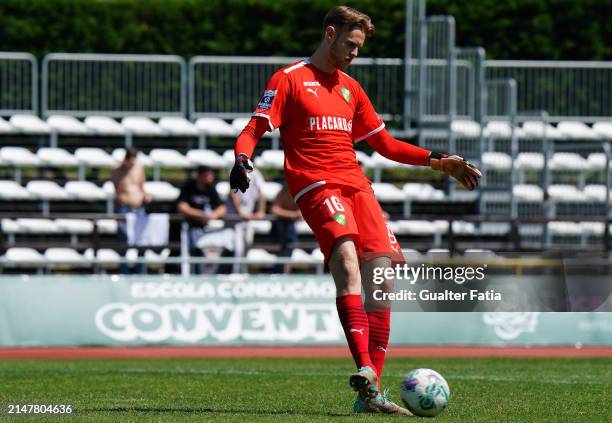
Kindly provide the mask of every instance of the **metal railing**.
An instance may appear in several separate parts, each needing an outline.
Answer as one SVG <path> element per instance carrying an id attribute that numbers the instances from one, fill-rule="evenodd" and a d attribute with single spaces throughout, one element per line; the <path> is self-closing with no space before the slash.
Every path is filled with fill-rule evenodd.
<path id="1" fill-rule="evenodd" d="M 273 73 L 281 67 L 301 59 L 299 58 L 277 57 L 265 57 L 195 56 L 189 62 L 189 117 L 194 118 L 205 116 L 213 116 L 225 118 L 233 118 L 247 116 L 251 114 L 266 84 Z M 371 59 L 357 58 L 347 72 L 359 81 L 368 94 L 380 115 L 386 119 L 399 119 L 402 113 L 404 84 L 403 63 L 402 59 Z"/>
<path id="2" fill-rule="evenodd" d="M 189 61 L 189 116 L 193 119 L 204 116 L 231 118 L 250 116 L 268 80 L 277 69 L 300 59 L 281 57 L 239 57 L 217 56 L 196 56 Z M 403 117 L 404 97 L 404 71 L 403 60 L 390 58 L 374 59 L 357 58 L 347 72 L 358 80 L 369 96 L 378 113 L 386 120 L 399 120 Z M 460 92 L 474 92 L 473 67 L 469 61 L 456 61 Z M 427 85 L 433 89 L 441 79 L 437 76 L 448 74 L 448 63 L 441 59 L 427 59 L 425 65 L 427 74 L 431 76 Z M 428 106 L 426 119 L 440 120 L 447 117 L 448 108 L 438 104 L 440 98 L 447 98 L 437 91 L 431 95 L 432 100 Z M 472 117 L 473 108 L 462 107 L 459 114 Z M 419 65 L 418 59 L 412 59 L 409 64 L 414 73 Z"/>
<path id="3" fill-rule="evenodd" d="M 378 111 L 384 119 L 430 122 L 445 122 L 453 118 L 482 120 L 484 79 L 514 78 L 517 84 L 517 110 L 548 110 L 551 121 L 576 120 L 587 122 L 612 119 L 612 62 L 540 61 L 485 61 L 481 48 L 454 48 L 454 21 L 447 16 L 430 17 L 422 23 L 419 16 L 412 17 L 424 29 L 411 31 L 409 67 L 404 65 L 404 60 L 391 58 L 373 59 L 358 58 L 348 70 L 363 86 Z M 267 81 L 275 70 L 298 59 L 285 57 L 198 56 L 191 59 L 188 67 L 183 58 L 176 56 L 51 53 L 44 58 L 42 65 L 40 113 L 44 118 L 52 114 L 68 114 L 78 117 L 95 114 L 117 117 L 136 115 L 155 117 L 170 115 L 196 117 L 207 116 L 230 118 L 249 116 Z M 39 109 L 38 66 L 36 58 L 29 53 L 0 53 L 0 114 L 37 113 Z M 489 113 L 489 118 L 502 118 L 507 115 Z M 421 31 L 425 32 L 424 41 L 419 38 Z"/>
<path id="4" fill-rule="evenodd" d="M 36 113 L 38 102 L 38 64 L 36 58 L 32 55 L 28 53 L 8 52 L 0 52 L 0 115 L 7 115 L 21 113 Z"/>
<path id="5" fill-rule="evenodd" d="M 79 117 L 95 114 L 116 117 L 135 115 L 154 117 L 173 115 L 183 116 L 187 113 L 186 92 L 187 81 L 186 64 L 182 57 L 171 55 L 134 55 L 51 53 L 44 57 L 42 65 L 42 95 L 41 114 L 46 117 L 52 114 L 67 114 Z"/>
<path id="6" fill-rule="evenodd" d="M 586 122 L 612 119 L 612 62 L 580 61 L 509 61 L 487 60 L 486 65 L 486 78 L 512 78 L 516 80 L 518 92 L 517 99 L 517 110 L 547 110 L 552 121 L 567 120 L 578 120 Z"/>

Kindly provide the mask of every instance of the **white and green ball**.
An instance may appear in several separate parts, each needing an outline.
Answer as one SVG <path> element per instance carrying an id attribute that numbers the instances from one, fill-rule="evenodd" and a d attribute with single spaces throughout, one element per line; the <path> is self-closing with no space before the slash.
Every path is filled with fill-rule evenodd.
<path id="1" fill-rule="evenodd" d="M 426 417 L 432 417 L 437 415 L 447 407 L 450 396 L 450 392 L 448 384 L 444 378 L 434 370 L 423 368 L 413 370 L 406 374 L 400 385 L 400 396 L 407 409 L 417 416 Z"/>

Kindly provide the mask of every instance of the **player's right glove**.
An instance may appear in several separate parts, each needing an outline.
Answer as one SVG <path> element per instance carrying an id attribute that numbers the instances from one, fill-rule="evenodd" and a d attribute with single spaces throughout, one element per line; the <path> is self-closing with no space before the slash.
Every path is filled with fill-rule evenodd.
<path id="1" fill-rule="evenodd" d="M 467 189 L 472 190 L 478 187 L 479 179 L 482 175 L 480 171 L 469 162 L 458 155 L 448 156 L 444 154 L 431 152 L 430 159 L 438 159 L 434 161 L 430 161 L 432 169 L 441 171 L 455 178 Z"/>
<path id="2" fill-rule="evenodd" d="M 239 190 L 243 193 L 249 188 L 250 180 L 250 174 L 254 169 L 253 164 L 246 154 L 239 154 L 236 158 L 236 160 L 230 174 L 230 188 L 236 192 Z"/>

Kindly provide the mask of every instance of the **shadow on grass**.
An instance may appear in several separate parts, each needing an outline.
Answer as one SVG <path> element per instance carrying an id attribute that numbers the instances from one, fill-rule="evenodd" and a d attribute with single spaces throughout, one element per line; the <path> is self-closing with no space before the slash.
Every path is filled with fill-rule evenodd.
<path id="1" fill-rule="evenodd" d="M 132 407 L 116 407 L 112 408 L 84 408 L 76 410 L 79 412 L 100 412 L 133 413 L 210 413 L 233 414 L 237 413 L 258 415 L 308 415 L 315 416 L 338 417 L 343 417 L 356 416 L 352 413 L 311 412 L 297 411 L 290 410 L 282 411 L 249 410 L 239 409 L 225 409 L 203 408 L 154 408 Z"/>

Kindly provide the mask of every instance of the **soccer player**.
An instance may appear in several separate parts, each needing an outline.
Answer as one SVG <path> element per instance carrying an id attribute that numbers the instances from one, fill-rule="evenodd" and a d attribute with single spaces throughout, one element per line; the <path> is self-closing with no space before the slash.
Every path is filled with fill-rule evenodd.
<path id="1" fill-rule="evenodd" d="M 480 172 L 460 157 L 429 151 L 395 139 L 385 129 L 385 125 L 376 113 L 368 97 L 358 82 L 343 72 L 355 57 L 367 38 L 374 33 L 374 26 L 368 16 L 350 7 L 338 6 L 330 10 L 324 18 L 322 39 L 318 48 L 311 57 L 280 69 L 272 76 L 249 122 L 237 139 L 235 146 L 236 161 L 230 176 L 230 187 L 244 191 L 249 187 L 249 173 L 253 168 L 251 160 L 255 146 L 263 133 L 279 128 L 285 156 L 284 169 L 288 186 L 305 220 L 312 229 L 323 253 L 325 262 L 333 277 L 337 291 L 336 308 L 358 371 L 349 378 L 350 385 L 357 393 L 354 410 L 358 412 L 378 412 L 398 414 L 411 414 L 407 410 L 395 404 L 380 392 L 380 378 L 383 368 L 389 335 L 390 314 L 388 304 L 366 311 L 361 295 L 363 287 L 366 293 L 372 289 L 372 272 L 375 267 L 391 266 L 393 262 L 404 260 L 396 238 L 386 224 L 382 210 L 373 193 L 370 182 L 365 176 L 356 159 L 353 143 L 366 142 L 382 155 L 397 162 L 430 167 L 454 176 L 468 189 L 477 188 Z"/>

